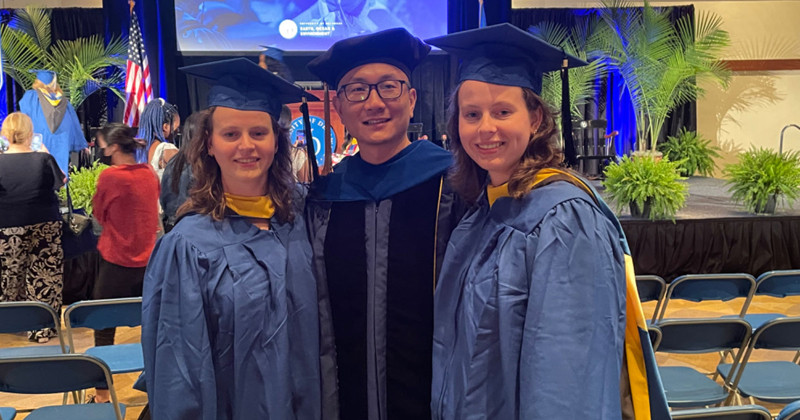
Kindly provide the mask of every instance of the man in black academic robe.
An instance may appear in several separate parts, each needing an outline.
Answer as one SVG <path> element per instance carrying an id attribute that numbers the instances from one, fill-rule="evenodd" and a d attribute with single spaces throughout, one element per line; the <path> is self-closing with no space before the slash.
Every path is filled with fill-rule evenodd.
<path id="1" fill-rule="evenodd" d="M 409 83 L 411 72 L 427 54 L 431 48 L 401 28 L 340 41 L 308 65 L 309 70 L 337 91 L 332 102 L 348 131 L 357 139 L 361 153 L 343 160 L 330 175 L 318 179 L 313 185 L 307 204 L 307 213 L 318 282 L 323 405 L 323 419 L 362 420 L 430 419 L 433 296 L 437 276 L 450 234 L 464 210 L 445 179 L 451 163 L 450 153 L 428 141 L 409 142 L 407 131 L 416 101 L 416 92 Z"/>

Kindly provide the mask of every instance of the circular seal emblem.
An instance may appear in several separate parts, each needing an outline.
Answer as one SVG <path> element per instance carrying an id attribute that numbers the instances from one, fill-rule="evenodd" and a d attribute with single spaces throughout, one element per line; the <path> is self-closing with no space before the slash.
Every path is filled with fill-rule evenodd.
<path id="1" fill-rule="evenodd" d="M 310 116 L 311 131 L 314 143 L 314 149 L 318 166 L 321 167 L 324 165 L 324 148 L 323 143 L 325 136 L 325 126 L 324 119 L 314 116 Z M 298 141 L 306 142 L 304 131 L 304 126 L 302 116 L 292 121 L 291 125 L 290 138 L 293 145 L 298 145 Z M 335 131 L 331 130 L 331 147 L 334 152 L 336 151 L 336 138 Z"/>
<path id="2" fill-rule="evenodd" d="M 293 20 L 287 19 L 282 21 L 279 25 L 279 32 L 282 37 L 286 39 L 292 39 L 297 36 L 298 32 L 298 26 Z"/>

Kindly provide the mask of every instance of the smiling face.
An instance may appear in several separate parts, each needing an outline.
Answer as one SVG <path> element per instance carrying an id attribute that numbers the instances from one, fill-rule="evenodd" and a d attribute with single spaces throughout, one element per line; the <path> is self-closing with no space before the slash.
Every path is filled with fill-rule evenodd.
<path id="1" fill-rule="evenodd" d="M 220 168 L 223 190 L 227 193 L 244 196 L 261 196 L 266 194 L 267 189 L 268 173 L 274 159 L 277 148 L 276 135 L 273 129 L 272 118 L 268 113 L 259 111 L 242 111 L 229 108 L 217 107 L 212 116 L 212 132 L 209 140 L 208 153 L 214 157 Z"/>
<path id="2" fill-rule="evenodd" d="M 532 137 L 540 126 L 542 119 L 541 110 L 529 111 L 521 88 L 497 85 L 471 80 L 462 83 L 458 91 L 458 130 L 461 144 L 465 151 L 476 164 L 488 172 L 492 185 L 501 185 L 507 181 L 521 160 Z"/>
<path id="3" fill-rule="evenodd" d="M 333 104 L 349 133 L 356 138 L 362 152 L 371 148 L 395 148 L 408 141 L 407 132 L 410 120 L 414 111 L 416 100 L 416 91 L 408 86 L 408 77 L 398 68 L 389 64 L 377 63 L 371 63 L 356 68 L 348 72 L 339 82 L 340 89 L 337 95 L 333 97 Z M 402 94 L 396 99 L 382 99 L 374 89 L 370 89 L 369 96 L 364 102 L 352 102 L 347 99 L 341 88 L 345 85 L 357 82 L 376 84 L 389 80 L 403 81 Z"/>

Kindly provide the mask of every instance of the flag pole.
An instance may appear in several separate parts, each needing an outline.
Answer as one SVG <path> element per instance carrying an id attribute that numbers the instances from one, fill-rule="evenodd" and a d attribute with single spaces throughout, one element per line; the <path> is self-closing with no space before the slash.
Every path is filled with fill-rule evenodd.
<path id="1" fill-rule="evenodd" d="M 130 0 L 128 1 L 130 8 L 130 12 L 131 16 L 133 14 L 133 10 L 135 5 L 135 1 L 134 0 Z"/>

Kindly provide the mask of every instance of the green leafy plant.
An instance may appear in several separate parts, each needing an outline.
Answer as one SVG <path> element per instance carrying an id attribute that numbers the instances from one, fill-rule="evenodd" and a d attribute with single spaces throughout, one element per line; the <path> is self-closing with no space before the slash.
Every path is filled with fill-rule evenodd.
<path id="1" fill-rule="evenodd" d="M 74 209 L 84 209 L 88 215 L 92 215 L 92 200 L 96 191 L 97 181 L 102 171 L 109 167 L 96 161 L 95 161 L 90 168 L 83 168 L 71 173 L 69 183 L 70 193 Z M 67 199 L 66 192 L 66 188 L 62 188 L 58 193 L 62 202 L 66 203 Z"/>
<path id="2" fill-rule="evenodd" d="M 699 86 L 706 81 L 716 82 L 726 88 L 732 74 L 721 60 L 724 51 L 731 44 L 729 34 L 721 28 L 722 22 L 720 17 L 712 13 L 700 13 L 696 16 L 683 16 L 674 25 L 670 19 L 670 8 L 654 8 L 647 0 L 641 8 L 626 0 L 603 0 L 599 13 L 607 25 L 602 31 L 604 53 L 610 71 L 618 72 L 630 94 L 637 121 L 637 145 L 639 151 L 656 150 L 659 137 L 666 119 L 674 109 L 703 95 L 705 91 Z"/>
<path id="3" fill-rule="evenodd" d="M 37 76 L 29 70 L 44 69 L 56 72 L 61 89 L 74 107 L 78 106 L 89 96 L 103 89 L 109 89 L 122 99 L 125 79 L 127 50 L 128 46 L 127 41 L 116 36 L 106 45 L 102 36 L 95 35 L 70 41 L 59 40 L 52 44 L 50 10 L 29 6 L 23 9 L 16 9 L 8 24 L 0 25 L 0 44 L 2 48 L 3 70 L 26 90 L 30 89 Z"/>
<path id="4" fill-rule="evenodd" d="M 770 149 L 752 147 L 751 149 L 739 154 L 739 163 L 727 165 L 724 171 L 729 178 L 730 191 L 735 202 L 742 203 L 750 213 L 764 213 L 769 201 L 782 197 L 791 206 L 800 194 L 800 152 L 787 152 L 782 155 Z"/>
<path id="5" fill-rule="evenodd" d="M 601 55 L 602 40 L 598 26 L 602 23 L 595 17 L 579 19 L 574 29 L 570 31 L 558 23 L 545 21 L 531 27 L 527 30 L 537 37 L 555 46 L 562 48 L 565 52 L 589 62 L 588 66 L 573 68 L 569 69 L 571 114 L 575 117 L 582 118 L 580 106 L 587 103 L 594 98 L 599 86 L 598 81 L 605 77 L 606 73 L 605 60 L 591 60 Z M 562 84 L 560 71 L 544 73 L 541 97 L 555 109 L 560 109 L 562 98 Z"/>
<path id="6" fill-rule="evenodd" d="M 695 132 L 683 128 L 679 131 L 677 136 L 669 136 L 667 140 L 659 145 L 659 149 L 670 161 L 681 161 L 680 170 L 682 176 L 692 176 L 698 173 L 703 176 L 711 176 L 717 167 L 714 159 L 721 157 L 718 152 L 720 149 L 715 146 L 710 146 L 710 140 L 706 140 Z"/>
<path id="7" fill-rule="evenodd" d="M 648 156 L 633 158 L 626 156 L 619 162 L 609 165 L 604 171 L 606 179 L 603 183 L 611 201 L 615 203 L 619 214 L 625 206 L 633 204 L 640 209 L 650 206 L 650 220 L 665 219 L 673 219 L 677 213 L 685 204 L 688 188 L 679 173 L 681 161 L 673 162 L 667 159 L 658 160 Z"/>

